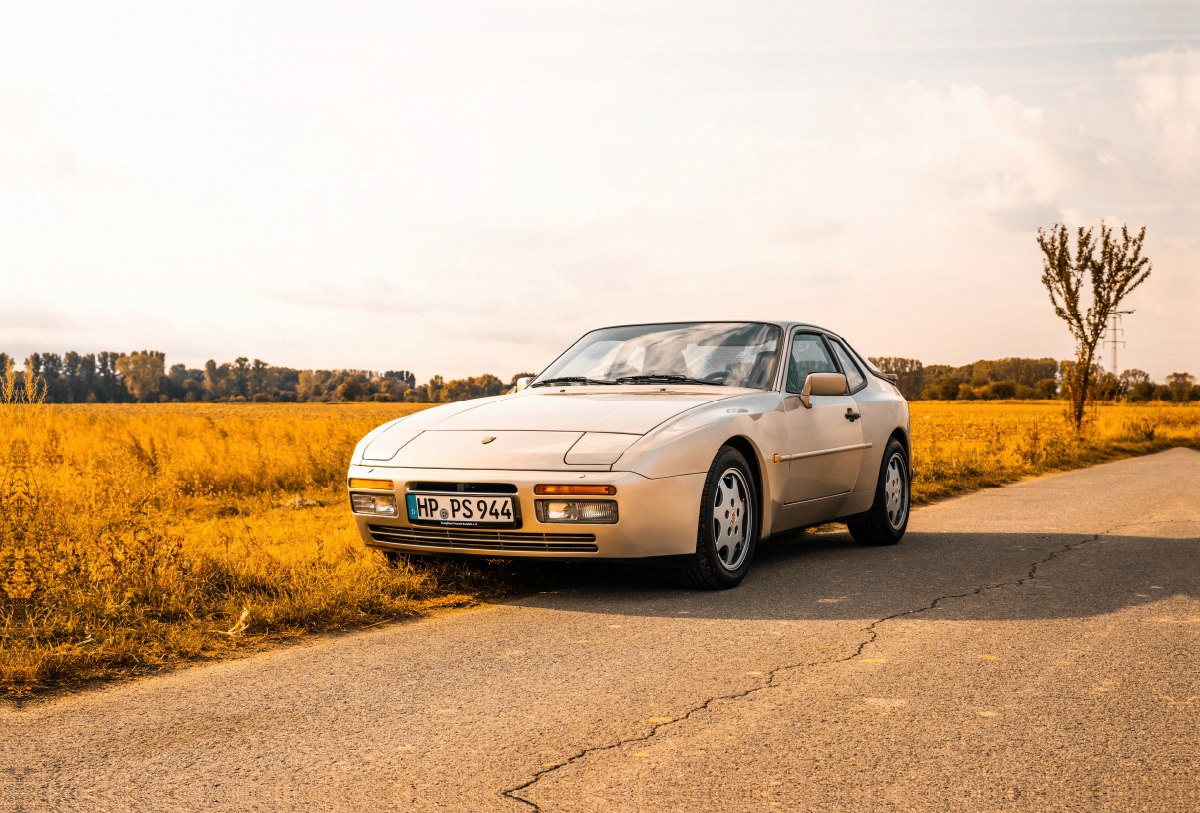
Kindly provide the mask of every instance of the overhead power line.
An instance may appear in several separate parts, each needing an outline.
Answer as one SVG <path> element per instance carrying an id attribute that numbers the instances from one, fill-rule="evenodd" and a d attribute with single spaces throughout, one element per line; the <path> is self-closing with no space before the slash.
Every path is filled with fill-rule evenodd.
<path id="1" fill-rule="evenodd" d="M 1165 339 L 1149 337 L 1140 337 L 1136 335 L 1133 337 L 1129 337 L 1129 341 L 1143 341 L 1176 344 L 1200 344 L 1200 338 L 1190 339 Z"/>
<path id="2" fill-rule="evenodd" d="M 1200 330 L 1200 325 L 1194 326 L 1177 326 L 1155 325 L 1145 324 L 1147 325 L 1139 325 L 1139 329 L 1160 330 L 1180 330 L 1195 331 Z"/>
<path id="3" fill-rule="evenodd" d="M 1200 350 L 1193 353 L 1175 353 L 1147 350 L 1140 349 L 1136 351 L 1131 351 L 1138 355 L 1170 356 L 1196 358 L 1200 357 Z"/>

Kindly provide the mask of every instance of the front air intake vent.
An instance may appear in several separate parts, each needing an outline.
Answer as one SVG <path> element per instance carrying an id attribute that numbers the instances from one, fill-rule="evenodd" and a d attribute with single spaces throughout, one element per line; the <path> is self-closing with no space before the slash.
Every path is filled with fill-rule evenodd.
<path id="1" fill-rule="evenodd" d="M 369 524 L 368 529 L 374 541 L 416 547 L 454 548 L 496 550 L 594 553 L 598 550 L 594 534 L 535 533 L 504 531 L 480 531 L 438 528 L 409 528 L 384 526 Z"/>
<path id="2" fill-rule="evenodd" d="M 515 494 L 519 491 L 516 486 L 511 484 L 489 483 L 464 483 L 433 481 L 417 481 L 407 483 L 407 491 L 428 492 L 454 493 L 509 494 Z"/>

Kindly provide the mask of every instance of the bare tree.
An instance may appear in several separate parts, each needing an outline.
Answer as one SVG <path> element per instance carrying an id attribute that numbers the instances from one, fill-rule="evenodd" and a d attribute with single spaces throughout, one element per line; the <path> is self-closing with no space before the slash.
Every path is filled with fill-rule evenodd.
<path id="1" fill-rule="evenodd" d="M 1069 231 L 1065 225 L 1057 224 L 1047 233 L 1039 228 L 1037 240 L 1044 254 L 1044 272 L 1042 278 L 1058 316 L 1066 321 L 1076 343 L 1076 360 L 1065 374 L 1064 392 L 1071 401 L 1071 416 L 1077 432 L 1081 427 L 1092 381 L 1097 347 L 1103 336 L 1110 315 L 1116 311 L 1122 299 L 1148 278 L 1152 269 L 1149 259 L 1141 256 L 1146 228 L 1142 228 L 1136 236 L 1131 236 L 1126 225 L 1122 226 L 1120 240 L 1114 238 L 1113 230 L 1102 223 L 1099 245 L 1094 238 L 1092 228 L 1077 228 L 1075 257 L 1071 256 Z M 1090 305 L 1083 302 L 1084 276 L 1089 279 L 1091 286 Z"/>

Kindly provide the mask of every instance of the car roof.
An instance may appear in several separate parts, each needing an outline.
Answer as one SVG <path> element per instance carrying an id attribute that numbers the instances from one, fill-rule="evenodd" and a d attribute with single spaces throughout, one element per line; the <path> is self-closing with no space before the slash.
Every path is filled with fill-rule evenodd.
<path id="1" fill-rule="evenodd" d="M 773 325 L 786 329 L 793 327 L 803 327 L 826 332 L 841 337 L 836 332 L 812 323 L 793 320 L 751 319 L 673 319 L 668 321 L 654 322 L 640 322 L 608 325 L 594 329 L 590 331 L 626 327 L 631 327 L 647 325 L 655 325 L 707 323 L 762 324 Z"/>
<path id="2" fill-rule="evenodd" d="M 805 328 L 825 332 L 839 339 L 849 347 L 849 341 L 842 335 L 834 331 L 812 323 L 790 320 L 750 319 L 741 320 L 733 319 L 700 319 L 698 320 L 674 320 L 659 322 L 644 322 L 609 325 L 588 331 L 584 335 L 595 331 L 614 328 L 664 324 L 715 323 L 737 323 L 741 324 L 752 323 L 778 326 L 786 331 L 795 328 Z"/>

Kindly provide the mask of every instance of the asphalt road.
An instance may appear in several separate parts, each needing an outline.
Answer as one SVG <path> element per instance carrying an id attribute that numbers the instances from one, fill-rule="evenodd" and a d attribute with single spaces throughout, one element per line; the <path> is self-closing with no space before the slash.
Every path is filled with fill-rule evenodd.
<path id="1" fill-rule="evenodd" d="M 338 636 L 260 656 L 0 710 L 0 811 L 399 810 L 430 811 L 917 811 L 1200 810 L 1200 452 L 1174 451 L 987 490 L 915 511 L 905 540 L 896 548 L 861 548 L 844 533 L 802 537 L 766 544 L 747 582 L 734 591 L 701 594 L 644 575 L 601 581 L 425 620 Z"/>

